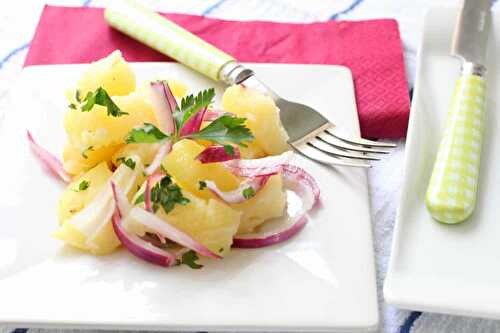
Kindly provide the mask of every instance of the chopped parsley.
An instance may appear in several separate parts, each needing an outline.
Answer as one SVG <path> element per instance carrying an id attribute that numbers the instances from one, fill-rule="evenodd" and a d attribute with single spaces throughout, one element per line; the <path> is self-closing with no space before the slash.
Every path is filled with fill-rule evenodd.
<path id="1" fill-rule="evenodd" d="M 136 165 L 136 162 L 130 158 L 129 158 L 124 161 L 124 164 L 131 169 L 134 170 Z"/>
<path id="2" fill-rule="evenodd" d="M 86 180 L 82 180 L 79 184 L 77 189 L 72 190 L 75 192 L 80 192 L 84 191 L 88 189 L 90 185 L 90 182 Z"/>
<path id="3" fill-rule="evenodd" d="M 180 265 L 186 265 L 193 269 L 200 269 L 204 266 L 202 265 L 197 263 L 197 260 L 199 260 L 199 258 L 195 251 L 191 250 L 187 251 L 188 252 L 183 253 L 181 259 L 177 259 L 177 264 Z"/>
<path id="4" fill-rule="evenodd" d="M 250 130 L 245 124 L 246 119 L 237 117 L 230 115 L 224 115 L 216 119 L 202 129 L 197 132 L 181 136 L 183 126 L 194 116 L 199 112 L 208 107 L 213 101 L 216 91 L 212 88 L 200 92 L 196 95 L 190 95 L 183 98 L 173 115 L 176 127 L 176 132 L 170 135 L 164 133 L 154 125 L 146 122 L 143 127 L 132 129 L 125 138 L 126 144 L 137 143 L 156 143 L 170 140 L 173 144 L 182 139 L 206 140 L 216 144 L 222 144 L 227 153 L 234 157 L 235 152 L 234 147 L 230 144 L 246 147 L 245 142 L 252 141 L 254 138 Z"/>
<path id="5" fill-rule="evenodd" d="M 215 96 L 215 92 L 214 87 L 206 90 L 200 91 L 197 96 L 191 95 L 182 98 L 180 107 L 177 107 L 176 111 L 173 115 L 176 124 L 177 134 L 181 132 L 180 131 L 185 124 L 191 117 L 195 116 L 198 112 L 207 107 L 212 103 Z"/>
<path id="6" fill-rule="evenodd" d="M 151 190 L 151 199 L 153 211 L 156 212 L 161 206 L 167 215 L 173 209 L 176 204 L 185 205 L 191 201 L 188 198 L 184 197 L 180 188 L 177 184 L 173 183 L 171 177 L 167 175 L 162 178 Z"/>
<path id="7" fill-rule="evenodd" d="M 165 139 L 169 138 L 169 136 L 165 134 L 159 129 L 155 125 L 148 123 L 144 123 L 144 126 L 140 128 L 136 128 L 131 130 L 126 137 L 125 141 L 127 144 L 134 143 L 156 143 L 164 140 Z"/>
<path id="8" fill-rule="evenodd" d="M 83 158 L 88 159 L 87 153 L 90 151 L 94 151 L 94 147 L 92 146 L 90 146 L 86 148 L 81 151 L 81 154 Z"/>
<path id="9" fill-rule="evenodd" d="M 256 195 L 254 188 L 250 186 L 246 188 L 242 191 L 242 193 L 245 199 L 249 199 Z"/>
<path id="10" fill-rule="evenodd" d="M 134 203 L 136 205 L 144 202 L 145 200 L 145 194 L 144 192 L 140 194 L 137 198 Z"/>
<path id="11" fill-rule="evenodd" d="M 199 190 L 202 190 L 206 188 L 207 186 L 206 182 L 204 181 L 199 181 Z"/>
<path id="12" fill-rule="evenodd" d="M 80 107 L 81 112 L 87 112 L 91 111 L 94 106 L 97 105 L 103 106 L 107 108 L 107 116 L 119 117 L 123 115 L 128 115 L 128 113 L 121 110 L 114 102 L 104 88 L 100 87 L 93 92 L 88 92 L 84 99 L 78 102 L 84 103 Z M 78 97 L 79 95 L 79 91 L 77 91 Z"/>

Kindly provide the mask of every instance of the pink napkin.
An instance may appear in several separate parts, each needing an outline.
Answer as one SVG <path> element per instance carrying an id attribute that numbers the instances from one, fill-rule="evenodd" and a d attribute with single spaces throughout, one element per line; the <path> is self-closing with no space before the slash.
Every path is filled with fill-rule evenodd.
<path id="1" fill-rule="evenodd" d="M 175 14 L 163 14 L 168 18 L 210 43 L 218 47 L 243 62 L 295 63 L 310 64 L 334 64 L 347 66 L 351 69 L 354 79 L 358 111 L 362 134 L 366 138 L 400 138 L 405 136 L 409 117 L 409 97 L 404 65 L 402 48 L 397 21 L 390 19 L 359 21 L 334 21 L 304 24 L 296 24 L 255 21 L 245 22 L 221 20 L 198 16 Z M 114 50 L 119 48 L 127 61 L 170 61 L 167 57 L 112 29 L 104 21 L 102 9 L 46 6 L 42 14 L 24 65 L 63 64 L 91 62 L 106 56 Z"/>

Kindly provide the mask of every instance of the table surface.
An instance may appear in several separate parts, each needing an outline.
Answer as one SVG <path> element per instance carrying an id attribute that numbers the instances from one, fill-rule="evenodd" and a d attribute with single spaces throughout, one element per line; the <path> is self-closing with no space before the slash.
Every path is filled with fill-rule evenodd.
<path id="1" fill-rule="evenodd" d="M 345 19 L 352 20 L 389 17 L 398 19 L 404 46 L 409 86 L 413 86 L 416 50 L 419 41 L 424 14 L 429 6 L 451 6 L 460 4 L 460 0 L 421 0 L 417 1 L 405 0 L 266 0 L 143 0 L 142 2 L 158 10 L 205 15 L 220 18 L 244 20 L 256 19 L 289 22 L 325 21 L 331 19 Z M 388 263 L 393 228 L 402 175 L 404 151 L 404 141 L 400 141 L 396 150 L 374 166 L 369 172 L 372 218 L 377 268 L 379 297 L 381 316 L 380 332 L 423 332 L 427 333 L 442 332 L 500 332 L 500 322 L 478 319 L 399 310 L 383 302 L 382 287 Z M 38 0 L 0 1 L 0 83 L 0 115 L 5 108 L 10 83 L 19 74 L 41 11 L 45 3 L 70 6 L 105 6 L 105 0 L 54 0 L 48 1 Z M 24 329 L 0 327 L 0 333 L 24 332 Z M 29 329 L 30 333 L 36 332 L 47 333 L 55 330 Z M 492 0 L 494 4 L 494 10 L 500 10 L 496 0 Z M 76 333 L 76 331 L 62 331 L 66 333 Z"/>

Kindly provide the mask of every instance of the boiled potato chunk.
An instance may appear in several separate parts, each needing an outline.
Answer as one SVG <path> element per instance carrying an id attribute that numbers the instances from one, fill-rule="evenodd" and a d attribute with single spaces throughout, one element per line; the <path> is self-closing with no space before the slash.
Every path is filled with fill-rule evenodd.
<path id="1" fill-rule="evenodd" d="M 242 234 L 252 232 L 257 227 L 266 221 L 275 218 L 283 216 L 286 203 L 286 194 L 283 189 L 282 175 L 275 175 L 270 178 L 266 184 L 253 198 L 238 204 L 232 204 L 231 207 L 242 212 L 241 221 L 238 231 L 238 234 Z"/>
<path id="2" fill-rule="evenodd" d="M 255 141 L 266 154 L 271 155 L 275 155 L 280 154 L 289 149 L 287 144 L 288 136 L 280 123 L 279 110 L 271 98 L 253 89 L 244 87 L 240 85 L 238 85 L 227 88 L 222 98 L 223 110 L 233 113 L 241 117 L 247 118 L 246 124 L 251 130 L 255 137 Z"/>
<path id="3" fill-rule="evenodd" d="M 67 244 L 96 255 L 102 255 L 110 253 L 121 244 L 114 232 L 112 227 L 111 218 L 115 208 L 113 194 L 111 188 L 108 184 L 112 181 L 131 199 L 137 190 L 139 184 L 143 183 L 144 179 L 142 162 L 138 156 L 129 157 L 136 163 L 133 169 L 124 164 L 120 165 L 102 187 L 100 192 L 86 205 L 77 213 L 63 223 L 58 230 L 54 233 L 54 237 L 62 240 Z"/>
<path id="4" fill-rule="evenodd" d="M 98 148 L 77 148 L 66 142 L 63 152 L 63 164 L 66 171 L 73 175 L 78 175 L 90 169 L 94 166 L 102 161 L 110 161 L 111 157 L 122 145 L 105 146 Z"/>
<path id="5" fill-rule="evenodd" d="M 107 57 L 90 64 L 79 80 L 77 86 L 77 88 L 83 98 L 89 92 L 93 92 L 100 87 L 104 88 L 110 96 L 122 96 L 127 95 L 134 91 L 136 84 L 135 75 L 130 66 L 123 58 L 120 51 L 116 50 Z"/>
<path id="6" fill-rule="evenodd" d="M 236 189 L 241 181 L 238 178 L 224 168 L 223 164 L 217 163 L 204 164 L 194 159 L 205 147 L 191 140 L 181 140 L 174 145 L 171 152 L 168 154 L 162 163 L 163 166 L 179 185 L 184 191 L 184 189 L 201 198 L 207 199 L 216 197 L 211 192 L 205 189 L 199 191 L 199 181 L 213 180 L 221 190 L 228 191 Z"/>
<path id="7" fill-rule="evenodd" d="M 135 92 L 125 96 L 119 96 L 113 97 L 113 100 L 121 110 L 129 114 L 118 117 L 108 116 L 106 107 L 96 105 L 88 112 L 83 112 L 79 110 L 68 109 L 65 115 L 64 124 L 70 144 L 76 147 L 87 147 L 92 146 L 96 149 L 105 146 L 119 145 L 124 143 L 124 139 L 133 127 L 137 126 L 141 126 L 145 123 L 151 123 L 156 124 L 156 118 L 148 95 L 143 92 Z"/>
<path id="8" fill-rule="evenodd" d="M 114 153 L 111 159 L 112 163 L 116 166 L 119 166 L 123 160 L 128 158 L 130 156 L 135 155 L 140 157 L 143 162 L 145 166 L 148 166 L 154 159 L 159 148 L 159 144 L 128 144 L 123 146 Z"/>
<path id="9" fill-rule="evenodd" d="M 197 197 L 187 191 L 183 190 L 183 196 L 191 201 L 185 205 L 176 204 L 173 210 L 167 214 L 161 206 L 156 213 L 158 216 L 204 245 L 213 252 L 223 256 L 229 252 L 240 222 L 240 212 L 231 208 L 227 205 L 214 199 L 205 200 Z M 147 230 L 143 226 L 136 223 L 131 218 L 127 218 L 122 222 L 126 229 L 133 233 L 143 235 Z"/>
<path id="10" fill-rule="evenodd" d="M 59 220 L 61 224 L 70 219 L 74 215 L 88 205 L 102 189 L 107 183 L 112 174 L 106 162 L 102 162 L 90 170 L 70 183 L 66 189 L 62 194 L 59 202 L 58 211 Z M 79 190 L 79 186 L 82 181 L 88 182 L 88 188 L 84 190 Z"/>

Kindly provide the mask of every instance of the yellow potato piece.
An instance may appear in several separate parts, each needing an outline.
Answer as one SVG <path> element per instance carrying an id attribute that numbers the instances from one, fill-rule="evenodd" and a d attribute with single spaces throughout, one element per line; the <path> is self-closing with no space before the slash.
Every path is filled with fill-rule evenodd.
<path id="1" fill-rule="evenodd" d="M 167 156 L 162 163 L 164 167 L 180 186 L 181 188 L 186 190 L 201 198 L 207 199 L 216 197 L 208 189 L 199 190 L 199 181 L 213 180 L 221 190 L 226 191 L 232 190 L 237 188 L 240 182 L 238 178 L 224 168 L 221 163 L 216 163 L 204 164 L 194 159 L 205 147 L 191 140 L 181 140 L 174 145 L 172 150 Z"/>
<path id="2" fill-rule="evenodd" d="M 222 99 L 223 108 L 225 111 L 233 113 L 241 117 L 247 118 L 246 124 L 251 130 L 255 137 L 256 144 L 268 155 L 275 155 L 280 154 L 289 149 L 287 144 L 288 136 L 286 132 L 281 125 L 279 115 L 279 110 L 271 98 L 253 89 L 236 85 L 226 89 Z"/>
<path id="3" fill-rule="evenodd" d="M 156 214 L 161 218 L 183 231 L 204 245 L 215 253 L 223 256 L 227 254 L 230 250 L 234 235 L 236 234 L 240 221 L 240 212 L 217 200 L 212 199 L 206 200 L 197 197 L 183 189 L 183 196 L 191 201 L 185 205 L 176 204 L 173 210 L 167 214 L 160 206 Z M 135 222 L 130 218 L 126 218 L 123 223 L 128 231 L 141 235 L 148 231 L 141 225 Z M 142 194 L 143 189 L 137 191 Z M 143 207 L 142 203 L 139 207 Z"/>
<path id="4" fill-rule="evenodd" d="M 106 162 L 102 162 L 90 170 L 70 183 L 61 195 L 58 207 L 58 212 L 59 220 L 61 224 L 65 221 L 68 220 L 75 214 L 81 210 L 91 202 L 107 183 L 112 174 Z M 89 184 L 88 188 L 82 191 L 79 191 L 79 184 L 85 180 Z"/>
<path id="5" fill-rule="evenodd" d="M 242 203 L 229 205 L 233 208 L 242 212 L 241 221 L 238 231 L 238 234 L 242 234 L 252 232 L 257 227 L 266 221 L 275 218 L 283 216 L 286 205 L 286 194 L 283 189 L 282 175 L 276 175 L 271 177 L 263 188 L 252 198 Z"/>
<path id="6" fill-rule="evenodd" d="M 119 166 L 121 163 L 123 158 L 127 159 L 129 156 L 136 155 L 140 157 L 143 162 L 145 166 L 148 166 L 154 159 L 159 148 L 159 144 L 126 144 L 116 151 L 113 155 L 111 159 L 112 163 L 116 166 Z"/>
<path id="7" fill-rule="evenodd" d="M 111 161 L 111 156 L 123 145 L 106 146 L 98 148 L 94 148 L 88 149 L 88 147 L 82 149 L 75 147 L 68 143 L 66 143 L 63 152 L 63 164 L 66 171 L 73 175 L 78 175 L 90 169 L 100 162 L 107 162 Z"/>
<path id="8" fill-rule="evenodd" d="M 143 166 L 139 156 L 130 156 L 136 164 L 133 170 L 124 164 L 120 165 L 111 176 L 106 181 L 99 192 L 77 213 L 63 223 L 58 230 L 54 233 L 54 237 L 62 240 L 69 245 L 73 246 L 96 255 L 102 255 L 110 253 L 121 244 L 114 232 L 111 221 L 111 217 L 115 208 L 113 196 L 109 182 L 113 181 L 118 187 L 124 191 L 129 198 L 133 197 L 137 190 L 139 184 L 144 183 Z"/>
<path id="9" fill-rule="evenodd" d="M 95 105 L 92 110 L 85 112 L 78 110 L 68 109 L 65 115 L 64 124 L 67 133 L 68 139 L 73 146 L 78 147 L 87 147 L 92 146 L 96 149 L 105 146 L 112 146 L 124 144 L 124 139 L 131 129 L 137 126 L 143 126 L 144 123 L 150 123 L 157 124 L 156 118 L 150 100 L 149 95 L 144 92 L 135 92 L 125 96 L 119 96 L 113 97 L 113 100 L 121 110 L 129 114 L 118 117 L 108 116 L 106 107 Z"/>
<path id="10" fill-rule="evenodd" d="M 77 85 L 77 88 L 83 98 L 89 92 L 93 92 L 100 87 L 104 88 L 110 96 L 122 96 L 127 95 L 134 91 L 136 84 L 135 75 L 130 66 L 123 58 L 120 51 L 116 50 L 107 57 L 90 64 L 80 78 Z"/>

